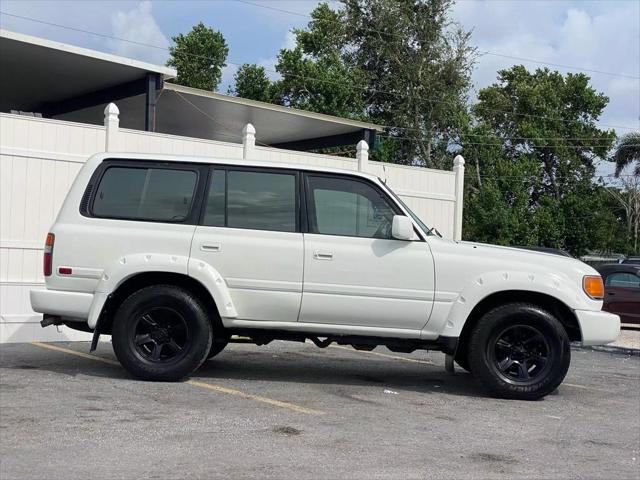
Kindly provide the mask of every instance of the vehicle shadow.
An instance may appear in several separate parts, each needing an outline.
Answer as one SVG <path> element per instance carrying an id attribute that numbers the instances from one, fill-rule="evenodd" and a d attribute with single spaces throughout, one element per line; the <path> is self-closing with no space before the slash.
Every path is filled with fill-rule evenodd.
<path id="1" fill-rule="evenodd" d="M 231 346 L 218 356 L 205 362 L 193 375 L 192 379 L 230 386 L 229 382 L 267 382 L 275 384 L 314 384 L 336 386 L 372 387 L 397 391 L 409 391 L 423 394 L 444 393 L 461 396 L 486 397 L 487 393 L 471 375 L 458 367 L 454 375 L 444 372 L 444 358 L 438 355 L 433 364 L 412 362 L 372 355 L 355 351 L 333 349 L 319 350 L 312 346 L 273 349 L 265 347 L 256 347 L 237 349 Z M 121 366 L 94 359 L 89 359 L 39 348 L 28 344 L 14 345 L 10 348 L 4 347 L 0 350 L 0 368 L 24 371 L 24 375 L 35 370 L 73 377 L 80 376 L 125 380 L 136 380 Z M 94 356 L 112 362 L 116 360 L 110 345 L 102 343 Z M 75 342 L 73 350 L 83 353 L 88 352 L 88 344 L 79 345 Z"/>
<path id="2" fill-rule="evenodd" d="M 458 366 L 454 375 L 444 371 L 444 356 L 441 363 L 427 364 L 374 356 L 354 351 L 332 351 L 315 353 L 311 346 L 309 349 L 281 350 L 274 352 L 262 349 L 254 351 L 226 351 L 204 363 L 193 375 L 195 379 L 214 382 L 227 380 L 269 382 L 287 384 L 318 384 L 348 386 L 371 386 L 398 391 L 409 391 L 426 394 L 435 393 L 445 393 L 462 396 L 485 397 L 489 394 L 471 375 Z"/>

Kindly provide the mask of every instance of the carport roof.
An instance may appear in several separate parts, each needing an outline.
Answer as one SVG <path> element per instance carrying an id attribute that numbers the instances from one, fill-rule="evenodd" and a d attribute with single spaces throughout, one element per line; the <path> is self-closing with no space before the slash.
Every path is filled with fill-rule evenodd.
<path id="1" fill-rule="evenodd" d="M 162 94 L 158 101 L 158 131 L 165 131 L 188 136 L 206 137 L 217 131 L 228 134 L 238 134 L 247 123 L 252 123 L 256 128 L 258 141 L 272 145 L 304 140 L 320 137 L 329 137 L 355 133 L 365 130 L 382 130 L 376 125 L 307 111 L 299 110 L 267 103 L 195 89 L 165 82 Z"/>
<path id="2" fill-rule="evenodd" d="M 0 29 L 0 69 L 3 73 L 0 77 L 0 111 L 20 110 L 25 111 L 34 111 L 43 104 L 61 101 L 143 78 L 150 72 L 163 75 L 165 79 L 174 77 L 177 72 L 173 69 L 57 42 Z"/>
<path id="3" fill-rule="evenodd" d="M 373 124 L 295 109 L 187 87 L 165 82 L 176 76 L 174 69 L 12 32 L 0 29 L 0 90 L 3 94 L 0 98 L 0 112 L 14 110 L 41 113 L 46 117 L 93 124 L 103 124 L 103 108 L 112 100 L 120 109 L 120 126 L 144 131 L 148 114 L 148 93 L 149 78 L 156 78 L 155 132 L 240 143 L 242 128 L 249 122 L 257 129 L 256 141 L 265 144 L 302 150 L 338 145 L 355 144 L 361 137 L 371 141 L 376 131 L 382 131 L 381 127 Z"/>

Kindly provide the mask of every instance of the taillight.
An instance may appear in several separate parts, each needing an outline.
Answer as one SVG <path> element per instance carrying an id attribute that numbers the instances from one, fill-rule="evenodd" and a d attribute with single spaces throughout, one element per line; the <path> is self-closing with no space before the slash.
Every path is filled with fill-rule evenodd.
<path id="1" fill-rule="evenodd" d="M 52 264 L 53 250 L 55 238 L 55 235 L 51 233 L 48 233 L 46 239 L 44 250 L 43 263 L 43 273 L 46 278 L 52 274 Z"/>

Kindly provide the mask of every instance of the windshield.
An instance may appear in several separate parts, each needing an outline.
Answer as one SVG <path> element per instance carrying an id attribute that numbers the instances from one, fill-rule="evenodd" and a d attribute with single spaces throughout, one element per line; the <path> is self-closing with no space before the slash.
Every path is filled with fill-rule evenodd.
<path id="1" fill-rule="evenodd" d="M 422 221 L 402 200 L 389 186 L 385 184 L 386 189 L 390 192 L 395 199 L 399 202 L 410 215 L 414 221 L 418 224 L 425 234 L 432 235 L 432 230 L 428 227 Z"/>

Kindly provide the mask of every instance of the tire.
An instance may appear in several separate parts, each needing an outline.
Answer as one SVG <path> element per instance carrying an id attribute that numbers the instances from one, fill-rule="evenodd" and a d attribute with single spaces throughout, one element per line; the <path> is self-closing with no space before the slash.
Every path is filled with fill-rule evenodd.
<path id="1" fill-rule="evenodd" d="M 146 287 L 131 294 L 121 305 L 115 315 L 112 332 L 112 344 L 117 358 L 127 371 L 140 379 L 156 381 L 177 381 L 192 374 L 206 359 L 212 345 L 212 325 L 208 314 L 200 300 L 188 290 L 173 285 L 156 285 Z"/>
<path id="2" fill-rule="evenodd" d="M 216 340 L 212 342 L 210 350 L 207 356 L 207 360 L 213 358 L 224 350 L 228 344 L 228 341 L 222 339 L 218 340 L 216 338 Z"/>
<path id="3" fill-rule="evenodd" d="M 469 339 L 467 359 L 472 372 L 495 396 L 503 398 L 534 400 L 541 398 L 555 390 L 562 382 L 568 370 L 570 362 L 570 342 L 564 327 L 556 317 L 539 306 L 526 303 L 513 303 L 497 307 L 484 315 L 472 331 Z"/>

